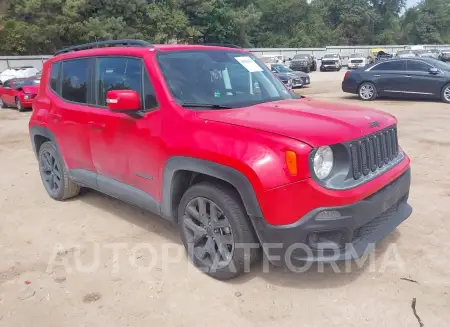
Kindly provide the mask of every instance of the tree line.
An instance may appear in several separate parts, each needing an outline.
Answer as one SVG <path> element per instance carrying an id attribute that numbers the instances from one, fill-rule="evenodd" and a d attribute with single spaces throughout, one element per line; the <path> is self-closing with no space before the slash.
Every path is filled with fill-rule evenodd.
<path id="1" fill-rule="evenodd" d="M 134 38 L 146 40 L 155 43 L 181 42 L 186 43 L 229 43 L 245 47 L 320 47 L 332 45 L 393 44 L 437 44 L 450 43 L 450 0 L 424 0 L 417 6 L 406 10 L 406 0 L 198 0 L 0 0 L 2 15 L 0 22 L 0 55 L 50 54 L 63 47 L 83 43 L 111 39 Z"/>

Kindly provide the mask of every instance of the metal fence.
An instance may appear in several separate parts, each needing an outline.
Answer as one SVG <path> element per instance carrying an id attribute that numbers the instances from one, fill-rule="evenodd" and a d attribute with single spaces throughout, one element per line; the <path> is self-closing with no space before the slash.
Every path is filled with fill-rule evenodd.
<path id="1" fill-rule="evenodd" d="M 5 70 L 9 68 L 13 68 L 25 66 L 32 66 L 40 70 L 42 69 L 43 63 L 52 56 L 46 55 L 37 55 L 35 56 L 0 56 L 0 72 Z"/>
<path id="2" fill-rule="evenodd" d="M 387 52 L 394 53 L 405 48 L 407 45 L 368 45 L 366 46 L 331 46 L 323 48 L 252 48 L 248 50 L 257 56 L 278 55 L 282 55 L 288 60 L 292 58 L 295 54 L 311 54 L 320 59 L 325 53 L 339 53 L 344 60 L 344 65 L 351 53 L 360 52 L 367 56 L 371 48 L 383 48 Z M 11 68 L 25 66 L 32 66 L 40 70 L 47 59 L 51 57 L 50 55 L 35 55 L 33 56 L 0 56 L 0 72 L 6 69 Z M 425 45 L 425 49 L 430 49 L 435 48 L 443 50 L 445 49 L 450 50 L 450 45 Z"/>
<path id="3" fill-rule="evenodd" d="M 247 49 L 257 56 L 282 55 L 287 59 L 292 58 L 296 54 L 311 54 L 318 58 L 320 58 L 327 53 L 338 53 L 345 58 L 351 54 L 356 52 L 365 54 L 366 56 L 369 55 L 370 49 L 377 48 L 381 48 L 390 53 L 396 53 L 397 51 L 405 49 L 406 45 L 368 45 L 366 46 L 331 46 L 323 48 L 257 48 Z M 424 45 L 424 49 L 438 49 L 443 50 L 445 49 L 450 50 L 450 45 Z"/>

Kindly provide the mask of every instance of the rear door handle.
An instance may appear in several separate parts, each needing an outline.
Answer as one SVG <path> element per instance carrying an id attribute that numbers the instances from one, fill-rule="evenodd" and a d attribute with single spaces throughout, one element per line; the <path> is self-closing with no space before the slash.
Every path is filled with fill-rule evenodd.
<path id="1" fill-rule="evenodd" d="M 100 122 L 90 121 L 88 123 L 90 126 L 90 128 L 95 129 L 101 130 L 105 128 L 105 124 Z"/>

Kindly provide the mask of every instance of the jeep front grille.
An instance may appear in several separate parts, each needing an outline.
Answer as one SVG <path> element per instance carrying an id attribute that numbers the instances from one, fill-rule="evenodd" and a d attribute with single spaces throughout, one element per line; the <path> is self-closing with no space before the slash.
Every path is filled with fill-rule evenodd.
<path id="1" fill-rule="evenodd" d="M 391 127 L 370 135 L 362 139 L 355 141 L 350 144 L 351 162 L 352 166 L 351 167 L 354 180 L 359 180 L 362 176 L 366 176 L 371 172 L 375 172 L 391 162 L 398 156 L 399 152 L 397 133 L 396 125 Z"/>

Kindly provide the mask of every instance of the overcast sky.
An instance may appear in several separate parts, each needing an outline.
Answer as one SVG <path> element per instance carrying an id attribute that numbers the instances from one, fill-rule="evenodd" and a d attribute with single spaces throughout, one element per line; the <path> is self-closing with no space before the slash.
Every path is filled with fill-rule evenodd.
<path id="1" fill-rule="evenodd" d="M 408 8 L 414 6 L 420 2 L 420 0 L 407 0 L 407 6 Z"/>

